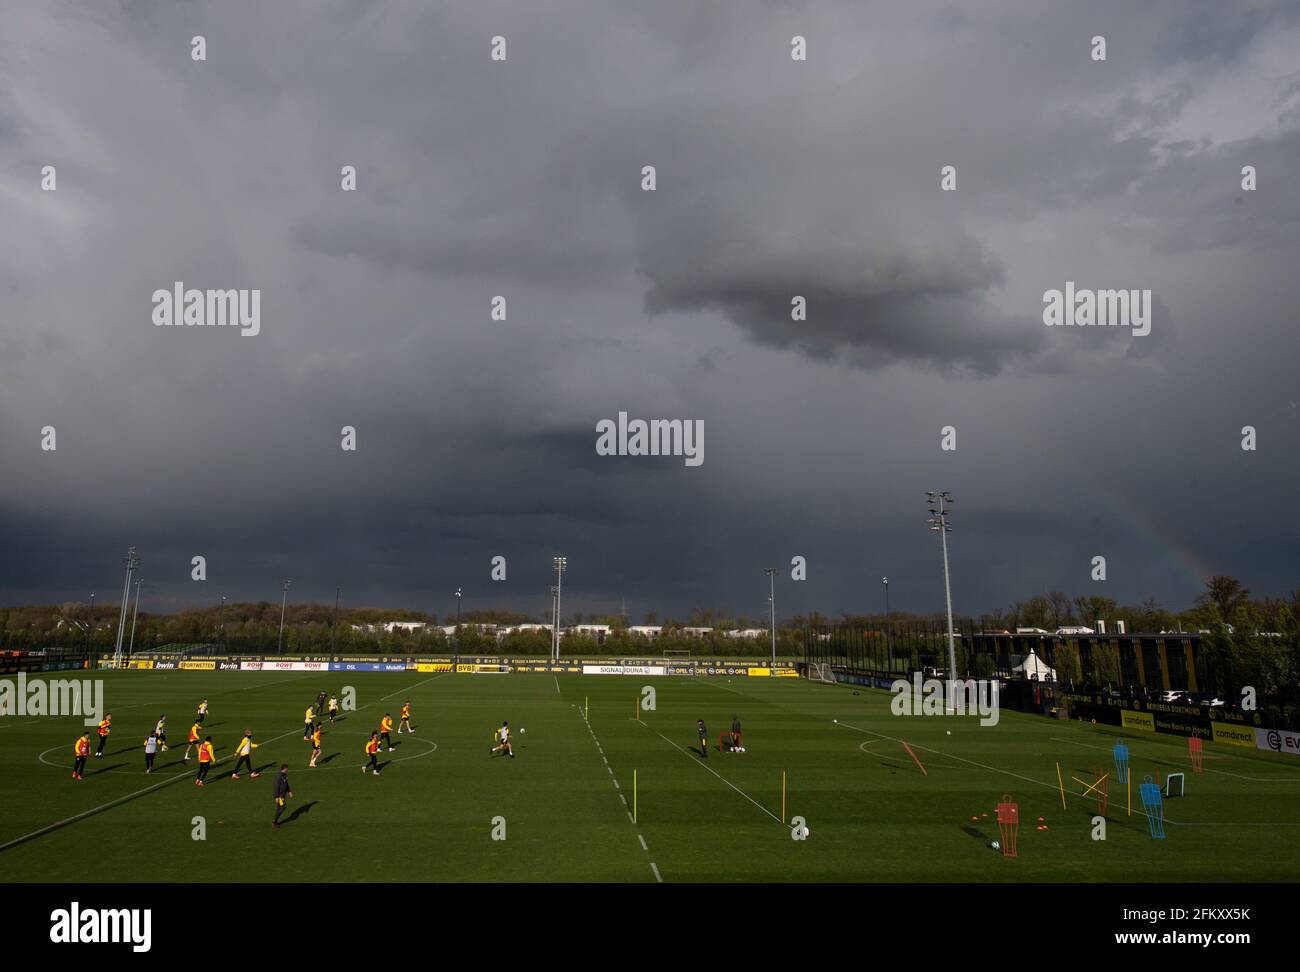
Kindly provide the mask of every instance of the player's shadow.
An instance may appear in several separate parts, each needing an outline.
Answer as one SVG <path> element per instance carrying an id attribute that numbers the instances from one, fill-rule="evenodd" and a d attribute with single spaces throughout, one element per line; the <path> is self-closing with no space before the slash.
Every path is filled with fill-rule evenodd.
<path id="1" fill-rule="evenodd" d="M 987 840 L 986 835 L 982 833 L 974 827 L 969 824 L 965 824 L 960 828 L 966 834 L 983 843 Z"/>
<path id="2" fill-rule="evenodd" d="M 95 776 L 107 772 L 122 768 L 130 764 L 124 762 L 107 765 L 99 765 L 96 769 L 87 771 L 84 775 L 91 776 Z"/>
<path id="3" fill-rule="evenodd" d="M 282 825 L 291 823 L 300 817 L 308 813 L 319 801 L 311 801 L 297 807 L 289 816 L 282 821 Z"/>
<path id="4" fill-rule="evenodd" d="M 329 763 L 342 754 L 339 752 L 335 752 L 318 759 L 318 765 L 321 765 Z"/>

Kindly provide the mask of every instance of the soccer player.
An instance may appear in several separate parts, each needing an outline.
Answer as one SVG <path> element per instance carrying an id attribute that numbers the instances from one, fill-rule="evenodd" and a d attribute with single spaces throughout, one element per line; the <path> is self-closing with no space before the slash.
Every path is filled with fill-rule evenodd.
<path id="1" fill-rule="evenodd" d="M 279 819 L 284 810 L 287 799 L 293 796 L 288 779 L 288 763 L 281 763 L 280 771 L 275 784 L 275 815 L 273 821 L 273 825 L 277 830 L 280 826 Z"/>
<path id="2" fill-rule="evenodd" d="M 83 775 L 87 758 L 90 753 L 90 735 L 88 731 L 84 731 L 74 745 L 74 769 L 72 773 L 72 779 L 83 780 Z"/>
<path id="3" fill-rule="evenodd" d="M 204 699 L 202 699 L 197 708 L 195 722 L 201 726 L 207 715 L 209 706 L 208 701 L 205 697 Z"/>
<path id="4" fill-rule="evenodd" d="M 315 710 L 314 706 L 309 705 L 305 712 L 304 721 L 304 734 L 303 738 L 305 742 L 310 739 L 311 732 L 315 722 Z"/>
<path id="5" fill-rule="evenodd" d="M 309 764 L 309 768 L 316 768 L 317 761 L 321 753 L 321 724 L 316 722 L 311 738 L 311 743 L 312 750 Z"/>
<path id="6" fill-rule="evenodd" d="M 337 697 L 331 696 L 328 701 L 328 712 L 330 725 L 333 725 L 337 714 L 339 710 L 339 703 Z"/>
<path id="7" fill-rule="evenodd" d="M 98 728 L 99 742 L 95 753 L 95 757 L 102 757 L 104 753 L 104 749 L 111 729 L 111 714 L 106 713 L 104 717 L 99 723 Z"/>
<path id="8" fill-rule="evenodd" d="M 411 705 L 408 699 L 401 707 L 400 722 L 397 730 L 399 734 L 403 731 L 403 726 L 408 733 L 413 734 L 414 732 L 410 722 L 410 715 Z"/>
<path id="9" fill-rule="evenodd" d="M 154 732 L 161 751 L 166 752 L 168 748 L 166 742 L 166 716 L 164 713 L 160 718 L 156 724 Z"/>
<path id="10" fill-rule="evenodd" d="M 697 721 L 697 727 L 699 735 L 700 746 L 700 750 L 703 757 L 707 759 L 708 751 L 708 734 L 704 721 L 701 719 Z"/>
<path id="11" fill-rule="evenodd" d="M 496 752 L 504 750 L 510 758 L 514 758 L 509 736 L 510 732 L 508 725 L 508 721 L 503 721 L 502 727 L 497 731 L 498 744 L 490 750 L 490 754 L 495 754 Z"/>
<path id="12" fill-rule="evenodd" d="M 363 774 L 369 769 L 373 770 L 374 775 L 379 775 L 380 771 L 377 761 L 377 756 L 379 749 L 378 733 L 373 731 L 365 746 L 365 751 L 368 755 L 369 759 L 367 764 L 362 767 Z"/>
<path id="13" fill-rule="evenodd" d="M 260 774 L 254 770 L 251 760 L 251 749 L 256 748 L 260 745 L 252 741 L 252 730 L 246 730 L 244 735 L 237 744 L 235 751 L 238 758 L 234 771 L 231 775 L 231 779 L 239 779 L 239 772 L 242 766 L 247 765 L 249 772 L 250 778 L 257 778 Z"/>
<path id="14" fill-rule="evenodd" d="M 391 714 L 385 713 L 381 721 L 379 732 L 381 741 L 386 747 L 386 752 L 392 752 L 392 747 L 390 734 L 392 730 L 393 722 Z"/>
<path id="15" fill-rule="evenodd" d="M 186 750 L 182 761 L 188 761 L 190 757 L 190 751 L 191 747 L 200 747 L 201 739 L 201 728 L 199 723 L 195 722 L 189 731 Z"/>
<path id="16" fill-rule="evenodd" d="M 316 699 L 314 707 L 317 715 L 325 710 L 328 694 L 325 690 L 321 690 Z"/>
<path id="17" fill-rule="evenodd" d="M 146 774 L 151 774 L 158 749 L 158 740 L 156 734 L 151 734 L 144 742 L 145 768 Z"/>
<path id="18" fill-rule="evenodd" d="M 741 723 L 736 714 L 733 714 L 731 729 L 731 733 L 732 751 L 739 752 L 744 752 L 741 729 Z"/>
<path id="19" fill-rule="evenodd" d="M 199 767 L 195 785 L 204 786 L 206 778 L 212 764 L 215 760 L 214 748 L 211 739 L 208 735 L 199 747 L 198 753 Z"/>

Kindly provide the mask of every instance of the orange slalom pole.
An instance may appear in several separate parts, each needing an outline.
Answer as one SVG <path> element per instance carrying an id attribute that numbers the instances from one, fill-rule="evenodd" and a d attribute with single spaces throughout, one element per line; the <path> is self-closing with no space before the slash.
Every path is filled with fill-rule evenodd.
<path id="1" fill-rule="evenodd" d="M 923 765 L 906 741 L 900 740 L 902 744 L 914 761 L 923 774 L 924 775 L 928 776 L 928 772 Z"/>

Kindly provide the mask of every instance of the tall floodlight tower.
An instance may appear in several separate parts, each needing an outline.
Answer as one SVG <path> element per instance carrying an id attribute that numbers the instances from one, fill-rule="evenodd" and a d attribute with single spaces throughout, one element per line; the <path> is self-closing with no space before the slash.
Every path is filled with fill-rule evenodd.
<path id="1" fill-rule="evenodd" d="M 931 505 L 929 524 L 931 531 L 939 533 L 941 538 L 947 621 L 947 637 L 949 653 L 949 702 L 955 711 L 956 699 L 956 666 L 949 570 L 949 566 L 946 537 L 952 530 L 947 521 L 950 514 L 947 505 L 953 502 L 952 496 L 946 491 L 927 491 L 927 496 Z"/>
<path id="2" fill-rule="evenodd" d="M 558 661 L 559 655 L 560 625 L 562 594 L 562 576 L 567 567 L 567 558 L 563 556 L 554 556 L 553 563 L 556 574 L 555 597 L 555 614 L 553 623 L 554 637 L 554 643 L 553 660 Z"/>
<path id="3" fill-rule="evenodd" d="M 764 572 L 769 576 L 770 588 L 769 598 L 770 608 L 771 663 L 775 668 L 776 656 L 775 604 L 774 587 L 774 579 L 777 572 L 777 568 L 766 568 Z"/>
<path id="4" fill-rule="evenodd" d="M 882 581 L 884 589 L 886 634 L 887 644 L 888 671 L 892 674 L 893 668 L 892 641 L 892 633 L 890 627 L 889 584 L 889 580 L 887 576 L 883 576 Z"/>
<path id="5" fill-rule="evenodd" d="M 119 624 L 114 655 L 114 668 L 120 667 L 123 656 L 123 644 L 125 633 L 126 620 L 130 599 L 129 595 L 133 572 L 140 564 L 135 547 L 129 547 L 125 563 L 125 573 L 124 586 L 119 617 Z"/>
<path id="6" fill-rule="evenodd" d="M 282 581 L 282 606 L 278 637 L 277 642 L 277 654 L 282 653 L 283 634 L 284 626 L 287 597 L 287 593 L 291 586 L 291 581 L 287 579 Z"/>

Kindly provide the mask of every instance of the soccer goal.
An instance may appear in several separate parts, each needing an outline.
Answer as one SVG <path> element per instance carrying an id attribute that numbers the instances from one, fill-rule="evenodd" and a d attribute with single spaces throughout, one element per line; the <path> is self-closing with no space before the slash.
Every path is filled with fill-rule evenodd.
<path id="1" fill-rule="evenodd" d="M 665 648 L 663 651 L 663 658 L 689 658 L 691 655 L 691 649 L 669 649 Z"/>
<path id="2" fill-rule="evenodd" d="M 830 684 L 834 682 L 831 670 L 831 666 L 827 663 L 808 662 L 806 670 L 806 677 L 811 681 L 816 681 Z"/>

